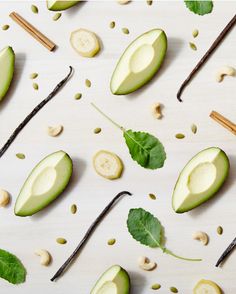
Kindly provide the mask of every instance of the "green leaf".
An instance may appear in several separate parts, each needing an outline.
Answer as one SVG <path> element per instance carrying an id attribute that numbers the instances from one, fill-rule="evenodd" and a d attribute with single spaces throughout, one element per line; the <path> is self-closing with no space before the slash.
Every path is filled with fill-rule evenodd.
<path id="1" fill-rule="evenodd" d="M 161 142 L 157 138 L 152 135 L 148 133 L 142 132 L 135 132 L 131 130 L 124 130 L 123 134 L 131 156 L 133 160 L 134 160 L 140 165 L 145 168 L 154 169 L 161 168 L 164 164 L 166 158 L 166 154 L 163 146 Z"/>
<path id="2" fill-rule="evenodd" d="M 20 260 L 14 255 L 2 249 L 0 249 L 0 277 L 4 279 L 13 284 L 17 284 L 22 283 L 25 281 L 26 274 L 26 270 Z"/>
<path id="3" fill-rule="evenodd" d="M 204 15 L 212 12 L 213 8 L 213 2 L 211 1 L 193 1 L 185 0 L 185 4 L 188 9 L 196 14 L 200 15 Z"/>
<path id="4" fill-rule="evenodd" d="M 127 222 L 127 226 L 130 233 L 134 239 L 138 241 L 142 244 L 151 247 L 161 247 L 162 231 L 161 222 L 160 224 L 159 220 L 150 213 L 141 208 L 138 208 L 134 209 L 130 209 Z"/>

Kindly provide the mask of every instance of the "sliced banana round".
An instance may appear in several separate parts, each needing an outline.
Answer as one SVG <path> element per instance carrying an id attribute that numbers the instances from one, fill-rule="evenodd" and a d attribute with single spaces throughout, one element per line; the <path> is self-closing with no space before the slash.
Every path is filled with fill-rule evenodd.
<path id="1" fill-rule="evenodd" d="M 95 33 L 85 29 L 79 29 L 77 30 L 72 32 L 70 37 L 70 41 L 72 46 L 81 56 L 86 57 L 92 57 L 96 55 L 100 50 L 100 46 L 98 38 Z"/>
<path id="2" fill-rule="evenodd" d="M 215 283 L 212 281 L 203 279 L 199 281 L 194 288 L 193 293 L 196 294 L 222 294 L 222 292 L 219 286 Z"/>
<path id="3" fill-rule="evenodd" d="M 103 177 L 111 180 L 115 179 L 120 178 L 121 175 L 123 170 L 123 164 L 120 158 L 115 154 L 111 152 L 103 150 L 101 150 L 94 155 L 93 160 L 93 165 L 96 172 Z"/>

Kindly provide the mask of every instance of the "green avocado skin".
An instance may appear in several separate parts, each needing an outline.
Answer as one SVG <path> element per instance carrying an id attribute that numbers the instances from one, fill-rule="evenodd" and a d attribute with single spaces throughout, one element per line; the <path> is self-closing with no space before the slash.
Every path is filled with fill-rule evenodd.
<path id="1" fill-rule="evenodd" d="M 225 172 L 223 177 L 222 178 L 215 187 L 215 188 L 210 194 L 205 196 L 204 198 L 200 198 L 198 202 L 197 202 L 192 205 L 190 205 L 187 207 L 178 208 L 177 211 L 174 207 L 173 200 L 174 197 L 172 195 L 172 207 L 175 212 L 179 214 L 181 214 L 189 211 L 199 206 L 213 197 L 220 189 L 229 175 L 230 165 L 229 159 L 227 155 L 223 150 L 219 148 L 222 151 L 220 151 L 219 155 L 224 159 L 225 163 Z M 176 183 L 175 186 L 176 187 L 179 181 L 180 175 L 181 177 L 182 171 L 186 168 L 184 167 L 180 174 Z M 211 147 L 204 150 L 209 150 L 212 148 L 217 148 L 219 147 Z M 198 155 L 198 154 L 194 156 L 186 165 L 186 167 L 193 158 L 194 160 L 194 157 Z M 175 192 L 175 187 L 174 190 Z"/>
<path id="2" fill-rule="evenodd" d="M 79 0 L 75 1 L 61 1 L 58 3 L 51 6 L 50 7 L 50 2 L 52 1 L 47 1 L 47 6 L 48 10 L 55 11 L 62 11 L 68 9 L 73 6 L 77 4 L 77 3 L 81 1 L 82 0 Z"/>
<path id="3" fill-rule="evenodd" d="M 0 102 L 1 102 L 7 93 L 12 81 L 14 73 L 15 58 L 15 54 L 12 48 L 12 47 L 9 46 L 0 51 L 0 55 L 5 49 L 6 51 L 6 52 L 2 58 L 9 58 L 9 68 L 5 69 L 3 69 L 1 68 L 0 70 L 3 71 L 5 70 L 5 73 L 4 73 L 7 77 L 5 84 L 5 85 L 0 92 Z M 0 82 L 1 83 L 2 83 L 1 79 Z"/>

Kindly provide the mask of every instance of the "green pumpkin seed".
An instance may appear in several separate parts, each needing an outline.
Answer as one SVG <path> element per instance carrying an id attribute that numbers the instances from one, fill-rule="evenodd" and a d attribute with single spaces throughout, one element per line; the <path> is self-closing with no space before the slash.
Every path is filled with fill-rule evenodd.
<path id="1" fill-rule="evenodd" d="M 111 246 L 112 244 L 113 246 L 116 242 L 116 239 L 112 238 L 113 239 L 109 239 L 107 242 L 107 244 Z"/>
<path id="2" fill-rule="evenodd" d="M 170 291 L 173 293 L 178 293 L 178 289 L 175 287 L 170 287 Z"/>
<path id="3" fill-rule="evenodd" d="M 3 29 L 4 31 L 9 29 L 10 26 L 6 24 L 7 25 L 3 25 L 2 27 L 2 31 Z"/>
<path id="4" fill-rule="evenodd" d="M 71 205 L 71 209 L 70 209 L 72 214 L 75 214 L 77 212 L 77 208 L 76 204 L 72 204 L 74 205 Z"/>
<path id="5" fill-rule="evenodd" d="M 39 87 L 37 83 L 33 83 L 32 85 L 35 90 L 38 90 Z"/>
<path id="6" fill-rule="evenodd" d="M 153 290 L 159 290 L 161 287 L 161 285 L 157 283 L 156 283 L 152 285 L 151 288 Z"/>
<path id="7" fill-rule="evenodd" d="M 59 13 L 56 13 L 53 17 L 53 21 L 57 21 L 61 16 L 63 14 Z"/>
<path id="8" fill-rule="evenodd" d="M 110 22 L 109 26 L 112 30 L 115 26 L 115 22 L 113 20 L 112 22 Z"/>
<path id="9" fill-rule="evenodd" d="M 67 240 L 63 238 L 59 237 L 61 238 L 57 238 L 56 241 L 58 244 L 66 244 L 67 242 Z"/>
<path id="10" fill-rule="evenodd" d="M 192 36 L 195 38 L 198 36 L 199 32 L 197 29 L 194 29 L 192 32 Z"/>
<path id="11" fill-rule="evenodd" d="M 31 5 L 31 11 L 36 14 L 38 13 L 38 7 L 34 5 Z"/>
<path id="12" fill-rule="evenodd" d="M 77 101 L 78 100 L 82 98 L 82 94 L 80 93 L 76 93 L 74 97 Z"/>
<path id="13" fill-rule="evenodd" d="M 185 135 L 181 133 L 178 133 L 174 136 L 178 139 L 184 139 L 185 137 Z"/>
<path id="14" fill-rule="evenodd" d="M 154 3 L 152 2 L 154 1 L 150 0 L 145 1 L 148 3 L 146 4 L 150 6 Z"/>
<path id="15" fill-rule="evenodd" d="M 17 152 L 16 157 L 20 159 L 25 159 L 25 155 L 22 153 L 18 153 Z"/>
<path id="16" fill-rule="evenodd" d="M 223 233 L 223 228 L 220 226 L 218 226 L 217 229 L 217 233 L 220 235 L 224 234 Z"/>
<path id="17" fill-rule="evenodd" d="M 149 198 L 153 200 L 156 200 L 156 196 L 154 194 L 150 193 L 149 194 Z"/>
<path id="18" fill-rule="evenodd" d="M 196 45 L 194 43 L 190 42 L 189 41 L 189 45 L 192 50 L 196 51 L 197 49 Z"/>
<path id="19" fill-rule="evenodd" d="M 129 34 L 129 32 L 128 28 L 122 28 L 122 32 L 125 34 Z"/>
<path id="20" fill-rule="evenodd" d="M 38 77 L 38 73 L 31 73 L 29 77 L 31 78 L 29 79 L 34 79 Z"/>
<path id="21" fill-rule="evenodd" d="M 95 134 L 99 134 L 101 132 L 101 128 L 95 128 L 94 131 Z"/>
<path id="22" fill-rule="evenodd" d="M 85 81 L 85 85 L 90 88 L 91 86 L 91 81 L 87 79 Z"/>
<path id="23" fill-rule="evenodd" d="M 197 126 L 194 124 L 191 125 L 191 130 L 193 134 L 196 134 L 197 132 Z"/>

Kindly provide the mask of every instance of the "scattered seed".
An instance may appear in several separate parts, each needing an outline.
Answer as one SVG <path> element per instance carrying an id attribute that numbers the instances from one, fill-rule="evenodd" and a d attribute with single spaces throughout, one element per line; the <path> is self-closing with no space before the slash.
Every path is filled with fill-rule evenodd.
<path id="1" fill-rule="evenodd" d="M 197 29 L 194 29 L 192 32 L 192 36 L 195 38 L 198 36 L 199 32 Z"/>
<path id="2" fill-rule="evenodd" d="M 150 0 L 145 1 L 148 3 L 146 4 L 150 6 L 154 3 L 152 2 L 154 1 Z"/>
<path id="3" fill-rule="evenodd" d="M 220 226 L 218 226 L 217 229 L 217 233 L 220 235 L 224 234 L 223 233 L 223 228 Z"/>
<path id="4" fill-rule="evenodd" d="M 32 85 L 35 90 L 38 90 L 39 87 L 37 83 L 33 83 Z"/>
<path id="5" fill-rule="evenodd" d="M 113 20 L 112 22 L 110 22 L 109 26 L 112 30 L 115 26 L 115 22 Z"/>
<path id="6" fill-rule="evenodd" d="M 149 194 L 149 198 L 153 200 L 156 200 L 156 196 L 154 194 L 150 193 Z"/>
<path id="7" fill-rule="evenodd" d="M 38 13 L 38 7 L 34 5 L 31 5 L 31 11 L 36 14 Z"/>
<path id="8" fill-rule="evenodd" d="M 66 244 L 67 242 L 67 240 L 63 238 L 59 237 L 61 238 L 57 238 L 56 241 L 58 244 Z"/>
<path id="9" fill-rule="evenodd" d="M 38 77 L 38 73 L 31 73 L 29 77 L 31 78 L 29 79 L 36 79 Z"/>
<path id="10" fill-rule="evenodd" d="M 191 130 L 193 134 L 196 134 L 197 132 L 197 126 L 194 124 L 191 125 Z"/>
<path id="11" fill-rule="evenodd" d="M 190 42 L 189 41 L 189 45 L 192 50 L 196 51 L 197 49 L 196 45 L 194 43 Z"/>
<path id="12" fill-rule="evenodd" d="M 55 137 L 61 134 L 63 130 L 64 129 L 62 125 L 60 125 L 53 127 L 49 126 L 47 130 L 48 135 L 52 137 Z"/>
<path id="13" fill-rule="evenodd" d="M 152 285 L 151 288 L 153 290 L 159 290 L 161 287 L 161 285 L 157 283 L 156 283 Z"/>
<path id="14" fill-rule="evenodd" d="M 173 293 L 178 293 L 178 289 L 175 287 L 170 287 L 170 291 Z"/>
<path id="15" fill-rule="evenodd" d="M 90 88 L 91 86 L 91 81 L 87 79 L 85 81 L 85 85 Z"/>
<path id="16" fill-rule="evenodd" d="M 97 127 L 99 128 L 95 128 L 94 131 L 95 134 L 99 134 L 101 132 L 101 128 Z"/>
<path id="17" fill-rule="evenodd" d="M 22 153 L 18 153 L 17 152 L 16 157 L 20 159 L 25 159 L 25 155 Z"/>
<path id="18" fill-rule="evenodd" d="M 125 34 L 129 34 L 129 29 L 127 28 L 122 28 L 122 32 Z"/>
<path id="19" fill-rule="evenodd" d="M 109 239 L 107 242 L 108 245 L 114 245 L 116 243 L 116 239 L 112 238 L 113 239 Z"/>
<path id="20" fill-rule="evenodd" d="M 174 136 L 178 139 L 184 139 L 185 137 L 185 135 L 181 133 L 178 133 Z"/>
<path id="21" fill-rule="evenodd" d="M 75 214 L 77 212 L 77 208 L 76 204 L 72 204 L 74 205 L 71 205 L 71 209 L 70 209 L 72 214 Z"/>
<path id="22" fill-rule="evenodd" d="M 63 14 L 59 13 L 57 13 L 53 16 L 52 20 L 53 18 L 53 21 L 57 21 L 61 16 Z"/>
<path id="23" fill-rule="evenodd" d="M 76 93 L 74 97 L 77 101 L 78 100 L 82 98 L 82 94 L 80 93 Z"/>
<path id="24" fill-rule="evenodd" d="M 2 31 L 3 29 L 4 31 L 9 29 L 10 26 L 6 24 L 7 25 L 3 25 L 2 27 Z"/>

